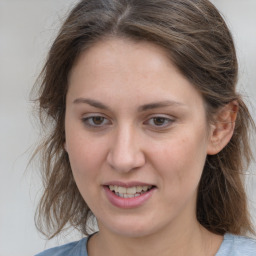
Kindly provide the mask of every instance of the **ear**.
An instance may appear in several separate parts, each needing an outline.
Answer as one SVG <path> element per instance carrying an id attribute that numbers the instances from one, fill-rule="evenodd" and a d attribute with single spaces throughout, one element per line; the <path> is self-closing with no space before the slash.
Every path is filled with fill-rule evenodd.
<path id="1" fill-rule="evenodd" d="M 214 118 L 214 122 L 211 126 L 211 129 L 209 138 L 209 142 L 207 150 L 207 154 L 212 155 L 214 155 L 220 152 L 229 142 L 233 134 L 235 126 L 235 123 L 238 111 L 238 105 L 237 101 L 233 101 L 221 108 L 217 113 Z"/>

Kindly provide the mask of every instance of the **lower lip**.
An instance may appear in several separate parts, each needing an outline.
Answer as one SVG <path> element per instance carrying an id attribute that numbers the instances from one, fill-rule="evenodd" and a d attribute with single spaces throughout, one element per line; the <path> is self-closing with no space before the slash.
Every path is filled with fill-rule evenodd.
<path id="1" fill-rule="evenodd" d="M 153 193 L 155 189 L 156 188 L 153 188 L 150 190 L 144 193 L 139 196 L 131 198 L 123 198 L 118 196 L 110 190 L 108 186 L 103 186 L 104 190 L 108 199 L 114 206 L 125 209 L 129 209 L 138 207 L 142 205 L 148 200 L 149 200 Z"/>

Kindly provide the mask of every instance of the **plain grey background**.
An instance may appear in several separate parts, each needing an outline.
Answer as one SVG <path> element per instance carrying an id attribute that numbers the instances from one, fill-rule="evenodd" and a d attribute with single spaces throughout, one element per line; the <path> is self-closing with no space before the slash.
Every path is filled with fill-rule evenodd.
<path id="1" fill-rule="evenodd" d="M 36 162 L 27 168 L 28 161 L 39 135 L 39 130 L 32 115 L 32 105 L 29 100 L 29 93 L 41 69 L 52 40 L 58 31 L 59 26 L 68 10 L 77 1 L 71 0 L 0 0 L 0 208 L 0 256 L 29 256 L 52 246 L 80 238 L 78 234 L 70 233 L 61 238 L 46 242 L 34 227 L 34 213 L 40 193 L 41 186 L 38 174 L 38 168 Z M 240 70 L 239 89 L 251 103 L 250 107 L 255 119 L 256 101 L 256 0 L 212 0 L 220 10 L 232 31 L 237 48 Z M 255 202 L 254 207 L 256 206 L 256 179 L 252 174 L 246 183 L 250 200 Z M 252 208 L 252 213 L 256 223 L 256 210 Z M 255 162 L 251 167 L 255 174 Z"/>

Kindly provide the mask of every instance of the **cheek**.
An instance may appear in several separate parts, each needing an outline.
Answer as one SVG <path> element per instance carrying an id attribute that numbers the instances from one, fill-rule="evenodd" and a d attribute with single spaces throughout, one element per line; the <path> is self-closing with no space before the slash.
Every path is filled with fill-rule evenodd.
<path id="1" fill-rule="evenodd" d="M 81 177 L 89 176 L 94 173 L 96 168 L 97 169 L 101 162 L 102 157 L 102 152 L 104 149 L 91 138 L 88 138 L 84 135 L 80 137 L 77 131 L 73 133 L 67 133 L 66 138 L 67 150 L 72 170 L 76 179 Z M 73 134 L 70 136 L 68 135 Z"/>
<path id="2" fill-rule="evenodd" d="M 100 146 L 92 142 L 92 139 L 88 140 L 80 137 L 73 136 L 69 144 L 67 143 L 68 147 L 68 151 L 70 163 L 73 175 L 78 188 L 83 198 L 92 210 L 94 204 L 91 199 L 97 197 L 97 190 L 95 185 L 100 183 L 98 179 L 101 168 L 102 163 L 100 149 L 99 151 Z"/>
<path id="3" fill-rule="evenodd" d="M 163 145 L 159 145 L 156 149 L 155 167 L 163 178 L 164 182 L 164 186 L 166 190 L 175 190 L 181 192 L 191 189 L 195 189 L 198 185 L 203 169 L 206 157 L 206 145 L 202 136 L 192 136 L 189 134 L 183 133 L 183 136 L 179 136 L 173 137 L 173 139 Z"/>

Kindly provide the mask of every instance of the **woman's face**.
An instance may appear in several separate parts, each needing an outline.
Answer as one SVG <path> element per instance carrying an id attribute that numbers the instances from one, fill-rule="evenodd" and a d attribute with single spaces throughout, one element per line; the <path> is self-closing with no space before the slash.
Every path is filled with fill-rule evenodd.
<path id="1" fill-rule="evenodd" d="M 159 47 L 147 42 L 134 42 L 123 39 L 110 39 L 98 43 L 81 55 L 71 72 L 67 97 L 65 122 L 66 140 L 65 147 L 68 153 L 74 177 L 82 196 L 98 220 L 100 229 L 120 235 L 136 237 L 155 233 L 169 228 L 186 226 L 196 222 L 195 210 L 198 184 L 202 173 L 209 145 L 205 110 L 203 100 L 201 96 L 188 80 L 184 78 L 166 56 L 165 51 Z"/>

